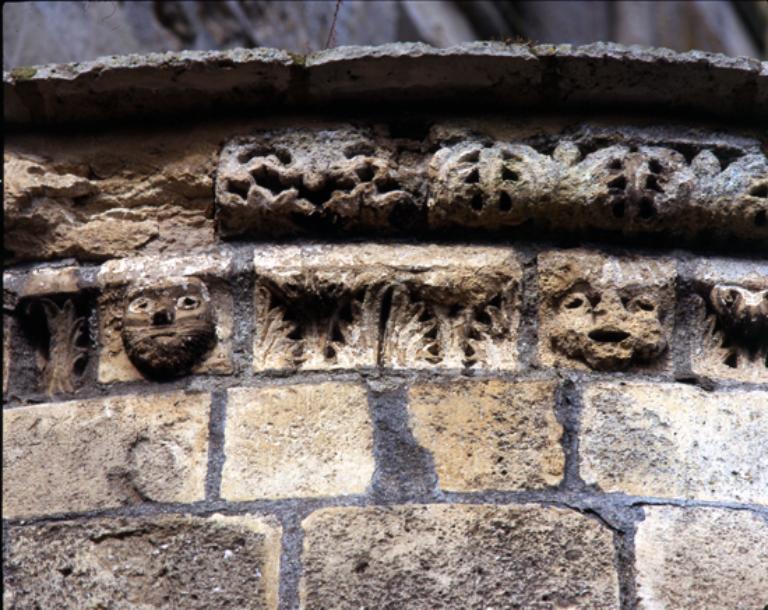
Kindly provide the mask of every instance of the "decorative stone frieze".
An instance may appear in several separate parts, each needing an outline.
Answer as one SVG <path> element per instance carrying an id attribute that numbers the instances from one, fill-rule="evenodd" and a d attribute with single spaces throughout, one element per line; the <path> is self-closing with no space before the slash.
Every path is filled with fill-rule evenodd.
<path id="1" fill-rule="evenodd" d="M 254 369 L 317 369 L 361 367 L 510 369 L 515 367 L 520 268 L 512 251 L 504 248 L 369 245 L 331 247 L 294 247 L 258 249 L 255 254 L 256 276 L 255 292 Z"/>
<path id="2" fill-rule="evenodd" d="M 112 261 L 101 266 L 98 276 L 101 293 L 99 297 L 100 345 L 98 376 L 101 383 L 149 378 L 164 378 L 194 373 L 230 374 L 233 370 L 231 348 L 233 302 L 227 279 L 232 264 L 227 256 L 218 255 L 165 259 L 142 257 Z"/>
<path id="3" fill-rule="evenodd" d="M 691 240 L 738 238 L 768 243 L 768 161 L 758 148 L 744 143 L 725 149 L 701 138 L 698 142 L 671 131 L 664 139 L 620 129 L 591 132 L 586 130 L 557 137 L 541 134 L 538 146 L 517 139 L 501 140 L 491 134 L 504 130 L 504 124 L 484 124 L 485 134 L 437 125 L 421 140 L 410 140 L 410 151 L 403 155 L 403 144 L 372 130 L 343 126 L 333 129 L 302 129 L 291 132 L 263 132 L 256 136 L 235 138 L 225 146 L 220 157 L 216 189 L 219 231 L 223 237 L 249 235 L 259 237 L 302 234 L 353 233 L 404 234 L 462 228 L 482 229 L 496 234 L 523 225 L 542 231 L 603 231 L 633 237 L 652 235 Z"/>
<path id="4" fill-rule="evenodd" d="M 419 222 L 421 206 L 408 191 L 408 181 L 401 178 L 393 148 L 376 139 L 366 130 L 343 127 L 337 129 L 312 130 L 300 129 L 263 133 L 257 136 L 239 138 L 228 143 L 221 152 L 216 187 L 218 228 L 222 236 L 249 234 L 264 237 L 309 232 L 358 231 L 406 229 Z"/>
<path id="5" fill-rule="evenodd" d="M 692 368 L 695 373 L 711 377 L 751 382 L 768 382 L 768 264 L 756 261 L 740 262 L 716 258 L 697 262 L 694 272 L 694 281 L 697 291 L 688 298 L 692 314 L 692 322 L 695 332 L 692 348 Z"/>
<path id="6" fill-rule="evenodd" d="M 539 314 L 540 331 L 539 358 L 545 366 L 564 366 L 602 370 L 621 370 L 631 368 L 665 369 L 668 362 L 668 348 L 674 321 L 676 267 L 671 260 L 634 257 L 613 257 L 583 250 L 549 251 L 539 255 L 539 286 L 541 294 Z"/>

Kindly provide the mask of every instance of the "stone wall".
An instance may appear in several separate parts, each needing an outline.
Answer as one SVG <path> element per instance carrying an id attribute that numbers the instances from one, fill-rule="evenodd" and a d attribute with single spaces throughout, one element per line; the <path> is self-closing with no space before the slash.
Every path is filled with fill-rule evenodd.
<path id="1" fill-rule="evenodd" d="M 387 112 L 382 107 L 342 119 L 330 112 L 223 118 L 184 124 L 19 129 L 6 140 L 3 390 L 4 608 L 573 608 L 637 610 L 692 608 L 763 609 L 768 603 L 768 141 L 763 127 L 715 118 L 627 114 L 479 112 L 470 105 L 463 113 Z"/>

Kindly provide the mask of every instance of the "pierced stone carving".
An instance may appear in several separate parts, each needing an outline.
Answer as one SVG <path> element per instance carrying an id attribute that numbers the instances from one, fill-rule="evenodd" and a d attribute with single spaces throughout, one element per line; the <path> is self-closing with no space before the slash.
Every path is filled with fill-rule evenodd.
<path id="1" fill-rule="evenodd" d="M 239 138 L 226 145 L 222 151 L 217 176 L 218 223 L 221 234 L 227 236 L 249 233 L 266 236 L 301 233 L 309 229 L 331 231 L 339 229 L 406 228 L 418 215 L 412 195 L 405 190 L 393 155 L 363 132 L 351 128 L 310 132 L 299 130 L 268 132 L 256 137 Z"/>
<path id="2" fill-rule="evenodd" d="M 711 337 L 712 347 L 719 353 L 722 364 L 735 369 L 742 367 L 761 367 L 768 368 L 768 289 L 760 290 L 753 290 L 733 285 L 715 285 L 709 295 L 709 302 L 713 311 L 707 330 L 707 335 Z"/>
<path id="3" fill-rule="evenodd" d="M 622 370 L 634 365 L 646 365 L 655 361 L 666 351 L 671 330 L 674 293 L 674 268 L 671 263 L 648 260 L 625 260 L 584 253 L 548 253 L 540 257 L 540 282 L 543 300 L 540 312 L 542 336 L 540 355 L 545 364 L 584 364 L 596 370 Z"/>
<path id="4" fill-rule="evenodd" d="M 147 376 L 164 378 L 182 375 L 186 373 L 207 354 L 216 341 L 216 330 L 214 312 L 209 293 L 205 284 L 197 278 L 191 277 L 135 287 L 128 291 L 122 323 L 122 337 L 126 352 L 134 365 Z"/>
<path id="5" fill-rule="evenodd" d="M 47 354 L 39 354 L 39 363 L 42 369 L 42 384 L 46 392 L 50 396 L 61 393 L 70 393 L 74 391 L 74 381 L 76 366 L 87 357 L 87 348 L 80 345 L 84 319 L 76 316 L 75 306 L 72 300 L 67 300 L 61 308 L 50 299 L 43 298 L 38 301 L 45 315 L 49 336 L 49 342 Z"/>
<path id="6" fill-rule="evenodd" d="M 290 368 L 312 369 L 369 367 L 414 368 L 434 367 L 508 369 L 516 362 L 517 290 L 519 267 L 512 261 L 498 263 L 498 252 L 491 249 L 340 246 L 327 256 L 296 248 L 283 249 L 256 259 L 254 366 L 256 370 Z M 452 252 L 458 261 L 445 268 L 436 259 Z M 303 262 L 299 269 L 289 267 L 298 260 Z"/>
<path id="7" fill-rule="evenodd" d="M 466 128 L 436 125 L 424 140 L 411 140 L 405 149 L 400 140 L 382 137 L 377 131 L 344 127 L 322 130 L 275 131 L 233 140 L 222 149 L 216 187 L 219 232 L 225 237 L 249 234 L 263 237 L 309 233 L 411 233 L 427 230 L 474 228 L 517 235 L 525 231 L 583 232 L 597 229 L 628 236 L 661 235 L 671 239 L 705 241 L 735 237 L 749 241 L 768 241 L 768 162 L 756 142 L 732 138 L 723 144 L 721 137 L 625 128 L 592 129 L 588 125 L 558 137 L 552 134 L 527 135 L 527 142 L 497 139 Z M 488 125 L 487 133 L 505 132 L 502 125 Z"/>

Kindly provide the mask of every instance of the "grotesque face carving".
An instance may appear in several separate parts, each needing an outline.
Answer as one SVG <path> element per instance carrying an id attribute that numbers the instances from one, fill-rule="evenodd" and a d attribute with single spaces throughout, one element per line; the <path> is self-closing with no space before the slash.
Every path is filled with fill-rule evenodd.
<path id="1" fill-rule="evenodd" d="M 599 370 L 624 369 L 634 361 L 649 361 L 662 353 L 667 345 L 659 315 L 660 296 L 652 290 L 628 287 L 597 290 L 584 281 L 559 297 L 555 307 L 558 323 L 552 338 L 553 347 L 570 357 L 585 361 L 590 367 Z"/>
<path id="2" fill-rule="evenodd" d="M 133 364 L 143 373 L 149 376 L 163 378 L 179 376 L 188 372 L 214 345 L 216 338 L 214 314 L 209 294 L 205 284 L 196 278 L 184 278 L 179 280 L 135 288 L 129 291 L 124 312 L 122 335 L 126 351 Z"/>
<path id="3" fill-rule="evenodd" d="M 715 285 L 710 293 L 710 301 L 715 313 L 717 324 L 711 325 L 711 332 L 725 351 L 724 363 L 733 369 L 752 362 L 762 362 L 768 368 L 768 289 L 760 290 L 753 290 L 731 285 Z"/>

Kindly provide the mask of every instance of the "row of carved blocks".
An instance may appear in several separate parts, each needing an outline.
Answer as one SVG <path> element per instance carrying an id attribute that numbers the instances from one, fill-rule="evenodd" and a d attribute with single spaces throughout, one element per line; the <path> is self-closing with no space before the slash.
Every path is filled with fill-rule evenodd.
<path id="1" fill-rule="evenodd" d="M 680 288 L 677 262 L 665 256 L 610 255 L 581 249 L 544 251 L 537 256 L 535 278 L 524 279 L 520 253 L 508 247 L 361 245 L 268 246 L 254 250 L 252 361 L 254 371 L 388 368 L 392 369 L 513 370 L 521 368 L 521 329 L 536 327 L 538 349 L 527 361 L 539 366 L 615 371 L 670 372 L 673 367 L 673 341 L 688 340 L 693 374 L 758 383 L 768 379 L 768 274 L 765 263 L 745 261 L 737 263 L 703 259 L 695 264 L 689 289 Z M 108 262 L 99 268 L 97 308 L 98 381 L 102 383 L 147 379 L 168 379 L 190 374 L 233 374 L 232 345 L 235 313 L 245 305 L 235 301 L 232 289 L 233 261 L 224 254 L 177 259 L 137 258 Z M 72 392 L 75 364 L 89 354 L 71 298 L 82 290 L 77 267 L 36 270 L 23 277 L 17 312 L 30 312 L 37 304 L 44 311 L 49 333 L 40 358 L 44 389 L 50 394 Z M 539 319 L 527 320 L 520 312 L 534 300 Z M 675 334 L 676 323 L 687 331 Z"/>

